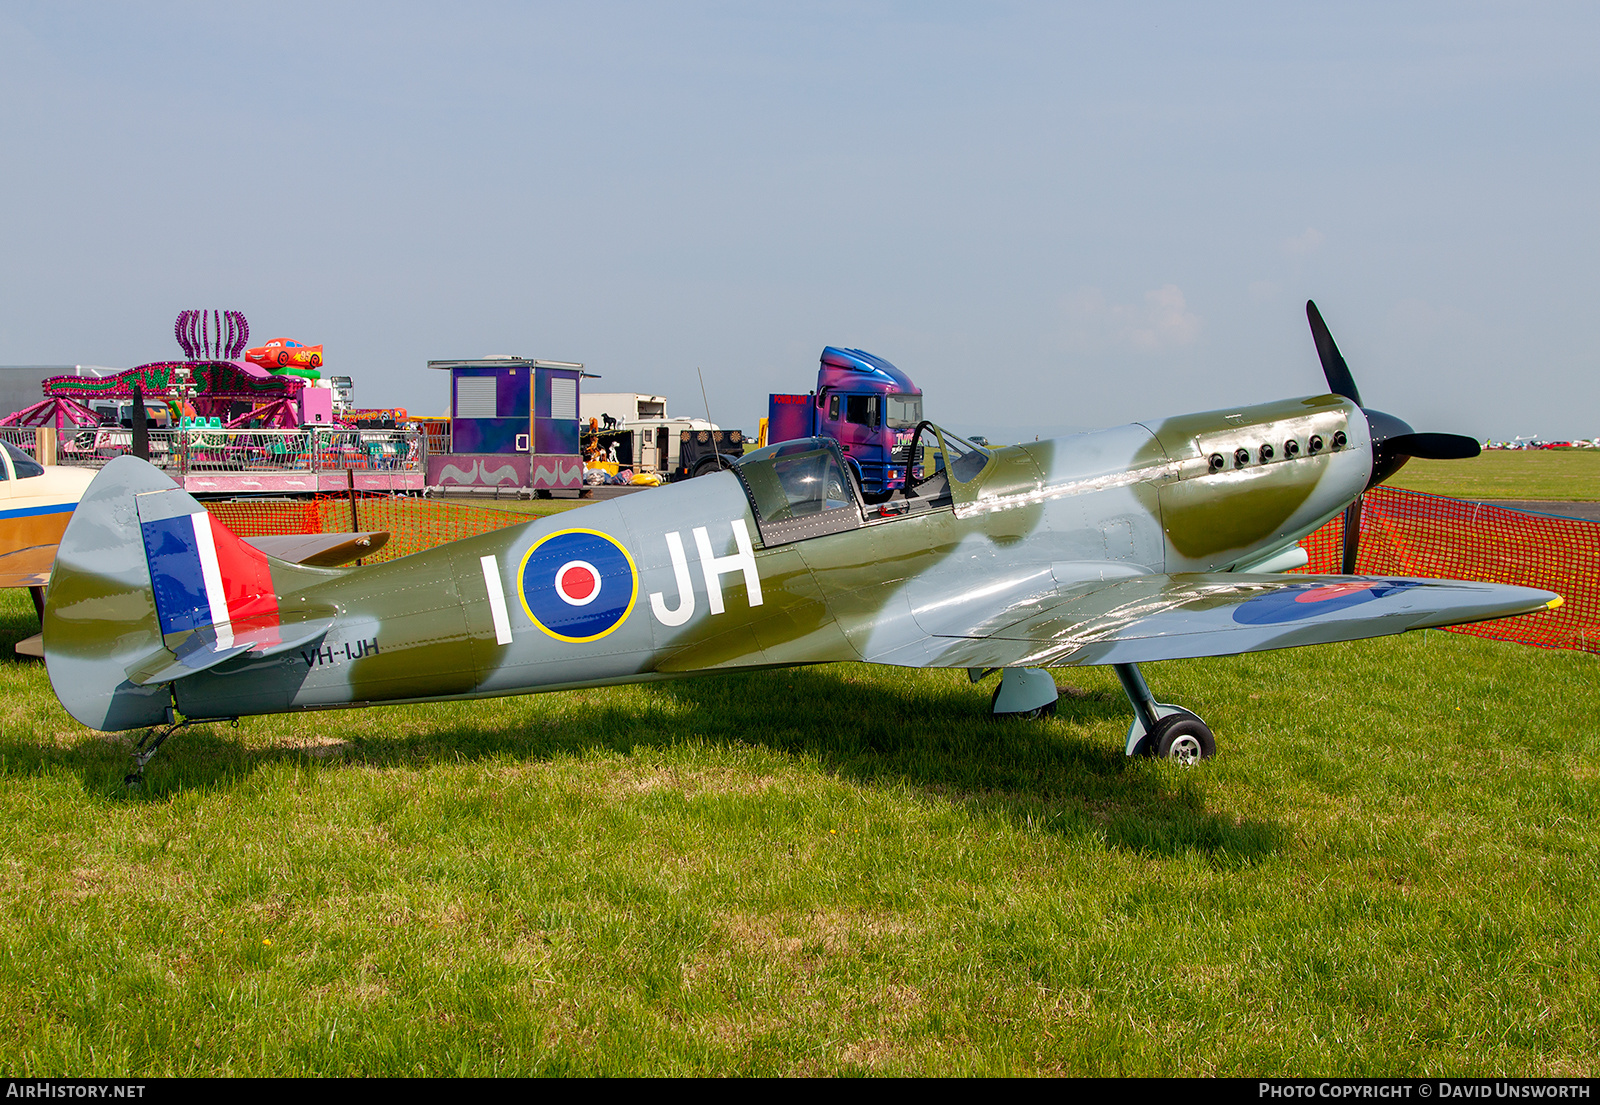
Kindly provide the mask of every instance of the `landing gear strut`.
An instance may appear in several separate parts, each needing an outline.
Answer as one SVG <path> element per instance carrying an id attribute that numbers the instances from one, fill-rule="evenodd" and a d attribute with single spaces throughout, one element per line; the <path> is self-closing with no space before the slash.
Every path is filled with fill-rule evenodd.
<path id="1" fill-rule="evenodd" d="M 1156 702 L 1136 664 L 1118 664 L 1113 666 L 1136 715 L 1127 736 L 1126 754 L 1168 759 L 1187 765 L 1192 765 L 1215 754 L 1215 736 L 1198 716 L 1178 706 Z"/>
<path id="2" fill-rule="evenodd" d="M 175 721 L 166 725 L 150 728 L 135 746 L 132 753 L 133 769 L 125 776 L 124 784 L 131 788 L 141 785 L 143 781 L 143 770 L 169 736 L 175 731 L 186 726 L 186 722 Z"/>
<path id="3" fill-rule="evenodd" d="M 1125 754 L 1172 760 L 1187 766 L 1212 757 L 1216 749 L 1214 734 L 1197 715 L 1176 705 L 1156 702 L 1136 664 L 1112 665 L 1134 710 L 1135 717 L 1129 729 Z M 1039 668 L 1005 668 L 990 705 L 996 718 L 1036 718 L 1054 716 L 1059 693 L 1049 672 Z M 970 668 L 969 676 L 975 684 L 995 669 Z"/>
<path id="4" fill-rule="evenodd" d="M 133 769 L 124 778 L 124 784 L 130 788 L 142 785 L 144 768 L 156 754 L 163 743 L 175 732 L 197 724 L 223 722 L 231 722 L 234 727 L 238 726 L 239 717 L 195 718 L 182 718 L 177 712 L 175 707 L 169 707 L 166 725 L 149 728 L 134 747 L 132 753 Z"/>

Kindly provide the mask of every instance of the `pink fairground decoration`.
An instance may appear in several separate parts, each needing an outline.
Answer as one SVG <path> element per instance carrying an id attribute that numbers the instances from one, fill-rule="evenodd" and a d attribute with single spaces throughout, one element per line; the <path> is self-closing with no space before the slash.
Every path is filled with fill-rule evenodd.
<path id="1" fill-rule="evenodd" d="M 257 423 L 263 429 L 296 429 L 300 424 L 300 412 L 295 399 L 284 398 L 274 401 L 248 411 L 224 424 L 225 428 L 234 429 L 246 429 Z"/>
<path id="2" fill-rule="evenodd" d="M 51 396 L 33 405 L 1 418 L 0 427 L 39 427 L 52 426 L 58 429 L 99 426 L 99 418 L 95 413 L 82 404 L 67 396 Z"/>

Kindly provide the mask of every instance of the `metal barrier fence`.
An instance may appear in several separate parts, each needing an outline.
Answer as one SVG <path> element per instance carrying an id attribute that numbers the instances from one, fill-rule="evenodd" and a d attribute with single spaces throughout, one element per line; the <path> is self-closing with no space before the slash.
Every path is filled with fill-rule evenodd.
<path id="1" fill-rule="evenodd" d="M 426 471 L 427 448 L 425 434 L 416 430 L 346 430 L 342 429 L 266 430 L 195 429 L 153 430 L 149 432 L 150 462 L 180 476 L 192 473 L 354 470 Z M 57 447 L 57 464 L 97 468 L 132 450 L 132 430 L 116 427 L 60 431 Z"/>
<path id="2" fill-rule="evenodd" d="M 32 427 L 0 427 L 0 441 L 5 441 L 24 452 L 37 459 L 37 429 Z"/>
<path id="3" fill-rule="evenodd" d="M 427 447 L 431 456 L 450 452 L 450 424 L 449 420 L 432 419 L 423 421 L 422 425 L 427 437 Z"/>

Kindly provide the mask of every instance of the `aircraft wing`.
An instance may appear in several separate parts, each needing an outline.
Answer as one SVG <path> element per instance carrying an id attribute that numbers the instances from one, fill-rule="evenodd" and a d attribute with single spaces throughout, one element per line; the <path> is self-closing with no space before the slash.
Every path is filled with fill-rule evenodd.
<path id="1" fill-rule="evenodd" d="M 990 615 L 937 619 L 926 609 L 912 613 L 927 635 L 917 648 L 896 648 L 896 655 L 871 658 L 910 666 L 1033 667 L 1135 663 L 1239 653 L 1358 639 L 1526 614 L 1559 605 L 1560 597 L 1548 591 L 1499 584 L 1414 578 L 1210 573 L 1169 575 L 1151 574 L 1060 587 L 1050 596 L 1035 593 L 1026 602 L 1003 604 Z"/>
<path id="2" fill-rule="evenodd" d="M 20 549 L 0 555 L 0 587 L 7 588 L 42 586 L 47 584 L 57 547 L 54 543 Z"/>
<path id="3" fill-rule="evenodd" d="M 247 543 L 275 558 L 293 563 L 316 567 L 335 567 L 376 552 L 386 544 L 390 536 L 389 531 L 370 531 L 366 532 L 269 535 L 244 538 Z"/>

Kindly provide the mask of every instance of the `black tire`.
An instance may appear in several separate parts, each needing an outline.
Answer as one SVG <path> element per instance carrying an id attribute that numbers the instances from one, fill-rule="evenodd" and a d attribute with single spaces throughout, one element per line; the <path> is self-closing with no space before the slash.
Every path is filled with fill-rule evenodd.
<path id="1" fill-rule="evenodd" d="M 1015 718 L 1029 720 L 1054 717 L 1057 711 L 1057 700 L 1052 701 L 1043 706 L 1030 711 L 999 713 L 994 712 L 994 706 L 997 702 L 1001 687 L 997 685 L 991 697 L 991 708 L 989 716 L 991 720 Z"/>
<path id="2" fill-rule="evenodd" d="M 1157 741 L 1154 735 L 1146 733 L 1134 747 L 1130 755 L 1135 757 L 1156 758 Z M 1198 716 L 1180 708 L 1178 713 L 1174 715 L 1166 715 L 1158 721 L 1156 728 L 1159 732 L 1161 722 L 1169 716 L 1174 717 L 1189 718 L 1199 722 Z"/>
<path id="3" fill-rule="evenodd" d="M 1216 749 L 1214 736 L 1207 726 L 1193 714 L 1181 713 L 1162 718 L 1148 737 L 1141 743 L 1139 751 L 1154 758 L 1171 760 L 1189 767 L 1213 757 Z"/>
<path id="4" fill-rule="evenodd" d="M 696 478 L 719 470 L 728 466 L 715 457 L 707 457 L 698 462 L 691 473 L 691 478 Z"/>

